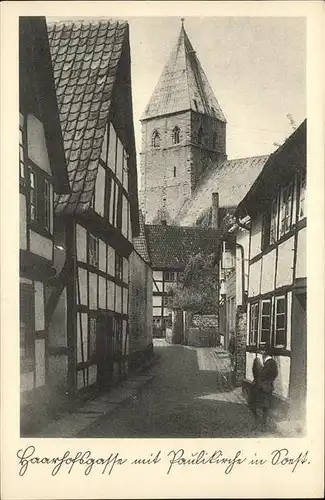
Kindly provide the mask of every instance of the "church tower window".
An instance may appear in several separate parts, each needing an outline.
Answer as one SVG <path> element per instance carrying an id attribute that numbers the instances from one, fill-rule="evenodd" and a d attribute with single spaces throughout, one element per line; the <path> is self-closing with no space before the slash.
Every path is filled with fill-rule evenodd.
<path id="1" fill-rule="evenodd" d="M 178 126 L 176 126 L 173 128 L 172 135 L 172 143 L 175 144 L 179 144 L 180 142 L 180 130 Z"/>
<path id="2" fill-rule="evenodd" d="M 159 146 L 160 148 L 160 135 L 158 131 L 156 130 L 155 129 L 152 135 L 152 147 L 158 148 Z"/>

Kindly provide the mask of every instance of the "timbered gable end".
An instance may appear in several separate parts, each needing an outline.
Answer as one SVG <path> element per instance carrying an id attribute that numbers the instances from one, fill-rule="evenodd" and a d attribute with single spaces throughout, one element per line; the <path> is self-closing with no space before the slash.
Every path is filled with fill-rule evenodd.
<path id="1" fill-rule="evenodd" d="M 297 303 L 305 303 L 306 290 L 306 120 L 269 159 L 259 177 L 235 212 L 238 217 L 249 215 L 251 219 L 247 322 L 246 366 L 246 378 L 252 381 L 252 365 L 255 355 L 259 356 L 259 349 L 269 345 L 278 363 L 279 375 L 275 382 L 275 394 L 287 399 L 295 382 L 292 373 L 300 366 L 304 364 L 301 353 L 305 348 L 297 348 L 299 341 L 303 347 L 306 342 L 306 330 L 303 325 L 306 318 L 306 306 L 303 312 L 304 318 L 299 329 L 294 321 L 297 310 Z M 297 341 L 298 330 L 300 337 Z"/>
<path id="2" fill-rule="evenodd" d="M 106 239 L 99 233 L 93 233 L 85 223 L 81 221 L 76 226 L 76 245 L 75 250 L 77 258 L 76 289 L 77 335 L 77 357 L 76 361 L 77 375 L 77 390 L 89 386 L 98 381 L 100 358 L 102 354 L 100 350 L 104 347 L 109 358 L 104 359 L 107 366 L 111 365 L 112 370 L 119 371 L 121 363 L 128 353 L 128 314 L 129 292 L 129 260 L 115 249 L 111 241 Z M 102 328 L 105 333 L 104 338 L 100 339 Z"/>
<path id="3" fill-rule="evenodd" d="M 125 238 L 132 242 L 131 211 L 131 199 L 129 191 L 129 171 L 128 160 L 129 156 L 112 122 L 109 122 L 105 130 L 103 144 L 100 156 L 96 182 L 91 204 L 91 208 L 109 224 L 120 231 Z"/>

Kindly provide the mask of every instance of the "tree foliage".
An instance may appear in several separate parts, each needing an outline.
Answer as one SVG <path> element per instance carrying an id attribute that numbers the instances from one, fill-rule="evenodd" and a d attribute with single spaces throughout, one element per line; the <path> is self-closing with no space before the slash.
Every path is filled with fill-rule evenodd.
<path id="1" fill-rule="evenodd" d="M 217 269 L 215 255 L 204 256 L 200 253 L 190 259 L 184 271 L 184 277 L 182 283 L 175 287 L 168 290 L 170 308 L 175 309 L 190 310 L 195 313 L 202 314 L 215 314 L 217 311 Z"/>

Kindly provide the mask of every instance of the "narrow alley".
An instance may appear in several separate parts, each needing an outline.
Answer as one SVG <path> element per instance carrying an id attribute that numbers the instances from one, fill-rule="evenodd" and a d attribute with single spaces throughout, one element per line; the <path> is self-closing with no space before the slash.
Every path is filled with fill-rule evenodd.
<path id="1" fill-rule="evenodd" d="M 78 437 L 155 438 L 180 438 L 201 437 L 232 438 L 266 436 L 262 431 L 254 428 L 254 421 L 241 394 L 241 388 L 230 390 L 227 380 L 227 372 L 229 372 L 229 359 L 225 352 L 216 348 L 199 348 L 167 344 L 164 340 L 156 339 L 154 349 L 158 360 L 151 369 L 153 379 L 139 393 L 113 412 L 98 419 L 91 425 L 78 434 Z"/>

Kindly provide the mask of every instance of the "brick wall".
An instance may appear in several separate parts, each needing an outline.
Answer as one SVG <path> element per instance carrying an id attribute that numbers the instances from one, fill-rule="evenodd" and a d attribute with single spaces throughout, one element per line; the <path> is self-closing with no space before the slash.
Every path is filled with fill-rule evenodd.
<path id="1" fill-rule="evenodd" d="M 133 250 L 130 259 L 129 292 L 130 297 L 129 302 L 129 354 L 131 358 L 136 363 L 146 351 L 152 342 L 152 330 L 153 326 L 152 313 L 152 271 L 148 264 Z"/>

